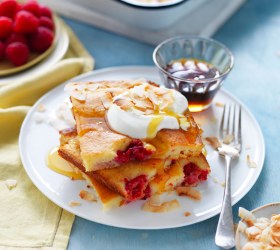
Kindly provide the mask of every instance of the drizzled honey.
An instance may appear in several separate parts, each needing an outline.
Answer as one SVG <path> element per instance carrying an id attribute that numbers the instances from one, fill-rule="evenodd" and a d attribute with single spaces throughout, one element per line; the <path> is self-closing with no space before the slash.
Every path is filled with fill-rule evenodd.
<path id="1" fill-rule="evenodd" d="M 48 167 L 54 171 L 58 173 L 66 176 L 69 177 L 74 180 L 80 180 L 84 179 L 80 171 L 78 171 L 67 161 L 59 156 L 58 151 L 58 147 L 56 147 L 50 151 L 48 155 L 47 162 Z"/>

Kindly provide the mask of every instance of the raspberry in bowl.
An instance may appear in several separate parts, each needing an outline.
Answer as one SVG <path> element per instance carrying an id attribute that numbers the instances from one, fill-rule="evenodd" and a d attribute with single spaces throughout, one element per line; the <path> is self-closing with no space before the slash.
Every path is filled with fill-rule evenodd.
<path id="1" fill-rule="evenodd" d="M 24 70 L 34 65 L 39 62 L 47 56 L 48 56 L 54 47 L 55 41 L 56 26 L 57 22 L 54 17 L 52 10 L 34 0 L 28 0 L 22 3 L 15 0 L 0 0 L 0 76 L 11 74 Z"/>

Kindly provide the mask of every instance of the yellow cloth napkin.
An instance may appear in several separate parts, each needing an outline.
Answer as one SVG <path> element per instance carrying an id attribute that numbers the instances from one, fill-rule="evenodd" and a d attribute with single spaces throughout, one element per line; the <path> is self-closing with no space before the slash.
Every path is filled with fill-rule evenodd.
<path id="1" fill-rule="evenodd" d="M 24 81 L 19 81 L 0 87 L 0 249 L 44 249 L 48 250 L 57 249 L 66 249 L 75 215 L 71 214 L 57 206 L 45 197 L 32 183 L 28 177 L 21 163 L 18 148 L 18 137 L 21 124 L 31 105 L 41 96 L 55 86 L 79 74 L 93 69 L 94 61 L 71 30 L 62 22 L 63 27 L 67 29 L 70 39 L 70 43 L 68 51 L 64 59 L 59 62 L 45 71 L 39 76 L 30 76 L 30 78 Z M 17 186 L 11 189 L 7 188 L 6 180 L 17 180 Z"/>

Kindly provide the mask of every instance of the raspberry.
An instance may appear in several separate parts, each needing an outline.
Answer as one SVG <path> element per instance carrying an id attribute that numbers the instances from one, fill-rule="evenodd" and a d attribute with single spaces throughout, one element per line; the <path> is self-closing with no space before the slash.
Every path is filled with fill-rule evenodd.
<path id="1" fill-rule="evenodd" d="M 9 44 L 6 49 L 6 56 L 9 61 L 16 66 L 19 66 L 25 64 L 28 60 L 29 55 L 29 51 L 28 46 L 20 42 L 15 42 L 10 44 Z"/>
<path id="2" fill-rule="evenodd" d="M 41 16 L 39 19 L 39 26 L 41 26 L 49 28 L 50 30 L 54 30 L 54 24 L 52 20 L 48 17 L 44 16 Z"/>
<path id="3" fill-rule="evenodd" d="M 28 1 L 24 4 L 23 3 L 22 9 L 31 13 L 38 17 L 41 15 L 41 10 L 39 4 L 36 2 L 38 1 L 30 0 Z"/>
<path id="4" fill-rule="evenodd" d="M 52 18 L 52 11 L 46 6 L 41 5 L 40 8 L 40 12 L 41 16 L 45 16 L 51 18 Z"/>
<path id="5" fill-rule="evenodd" d="M 184 184 L 188 186 L 188 185 L 192 185 L 193 186 L 197 185 L 199 181 L 203 181 L 207 180 L 208 175 L 208 171 L 207 170 L 203 170 L 199 168 L 193 163 L 188 163 L 188 164 L 184 166 Z"/>
<path id="6" fill-rule="evenodd" d="M 28 42 L 27 41 L 26 37 L 21 34 L 16 33 L 12 33 L 7 39 L 5 43 L 7 44 L 5 45 L 9 45 L 11 43 L 15 42 L 19 42 L 23 43 L 27 45 Z"/>
<path id="7" fill-rule="evenodd" d="M 4 39 L 8 37 L 11 34 L 13 27 L 12 19 L 8 18 L 10 17 L 1 16 L 0 19 L 0 39 Z"/>
<path id="8" fill-rule="evenodd" d="M 25 34 L 35 33 L 39 25 L 39 21 L 37 17 L 36 17 L 31 13 L 24 10 L 21 10 L 16 14 L 14 24 L 14 31 L 18 33 Z"/>
<path id="9" fill-rule="evenodd" d="M 141 161 L 146 159 L 150 157 L 153 152 L 151 150 L 147 150 L 144 146 L 142 141 L 138 139 L 134 139 L 125 151 L 122 151 L 118 150 L 117 153 L 117 157 L 114 159 L 119 163 L 125 163 L 132 160 L 136 160 Z"/>
<path id="10" fill-rule="evenodd" d="M 129 180 L 128 181 L 125 177 L 125 189 L 127 192 L 129 202 L 130 201 L 132 201 L 140 199 L 144 197 L 150 191 L 146 190 L 147 184 L 148 181 L 146 176 L 145 175 L 141 175 Z"/>
<path id="11" fill-rule="evenodd" d="M 54 35 L 52 31 L 47 28 L 43 27 L 39 27 L 35 33 L 30 35 L 30 47 L 33 51 L 41 53 L 48 49 L 51 45 L 53 41 L 54 37 Z"/>
<path id="12" fill-rule="evenodd" d="M 0 61 L 4 59 L 5 57 L 5 44 L 4 43 L 0 41 Z"/>
<path id="13" fill-rule="evenodd" d="M 16 1 L 17 0 L 2 0 L 0 3 L 0 16 L 4 16 L 8 17 L 13 18 L 18 10 L 19 10 L 20 6 Z"/>

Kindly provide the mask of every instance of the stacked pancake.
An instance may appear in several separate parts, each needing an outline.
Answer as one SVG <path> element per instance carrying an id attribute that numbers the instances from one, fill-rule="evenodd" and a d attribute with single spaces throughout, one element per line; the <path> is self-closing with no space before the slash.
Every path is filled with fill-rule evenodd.
<path id="1" fill-rule="evenodd" d="M 96 191 L 106 211 L 114 206 L 120 206 L 136 200 L 148 198 L 152 195 L 174 190 L 177 186 L 195 186 L 201 181 L 205 181 L 210 171 L 210 167 L 203 153 L 204 146 L 201 139 L 201 130 L 195 122 L 187 107 L 187 100 L 178 92 L 160 87 L 154 83 L 143 81 L 112 81 L 77 83 L 68 84 L 65 89 L 69 91 L 73 115 L 76 122 L 76 127 L 60 131 L 60 144 L 58 154 L 82 172 L 84 177 Z"/>

